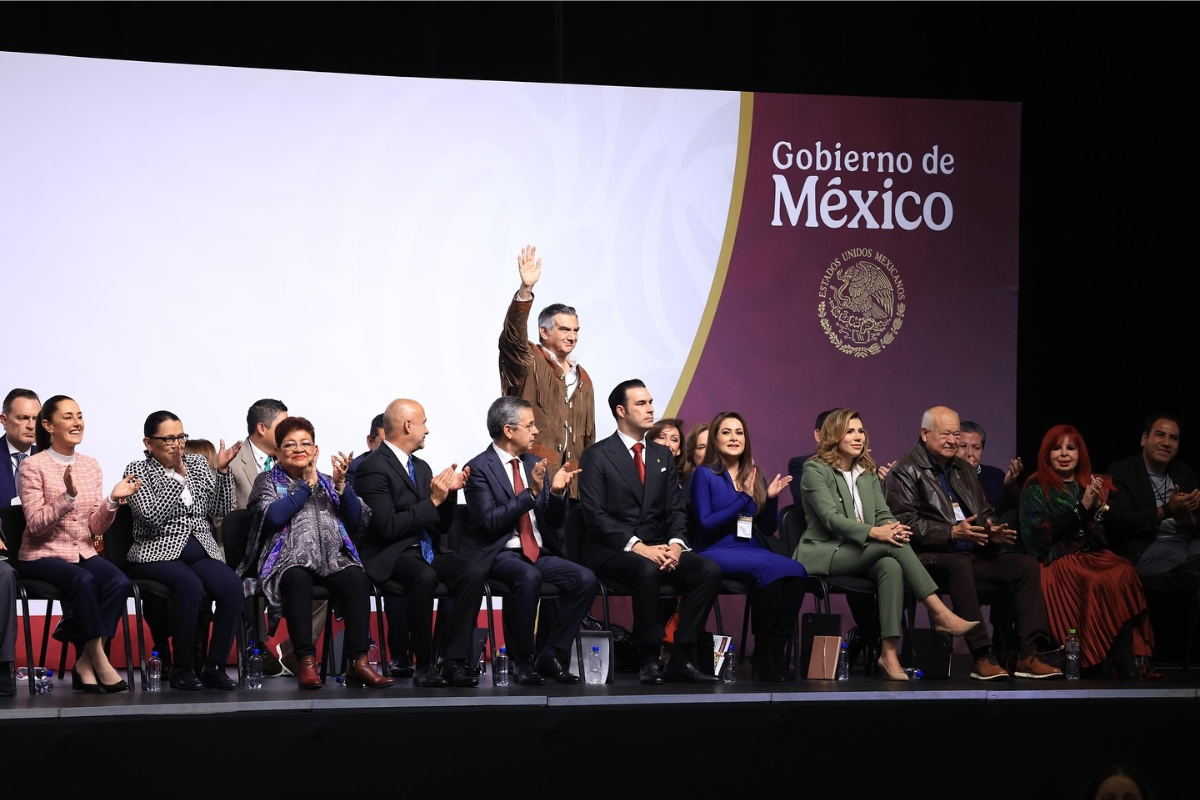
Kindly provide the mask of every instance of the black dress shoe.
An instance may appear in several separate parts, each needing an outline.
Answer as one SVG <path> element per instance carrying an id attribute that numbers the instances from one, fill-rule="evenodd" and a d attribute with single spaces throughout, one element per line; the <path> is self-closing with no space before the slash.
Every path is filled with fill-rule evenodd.
<path id="1" fill-rule="evenodd" d="M 197 691 L 202 690 L 204 685 L 196 675 L 192 668 L 186 667 L 176 667 L 171 670 L 169 680 L 169 684 L 172 689 L 188 691 Z"/>
<path id="2" fill-rule="evenodd" d="M 84 683 L 78 673 L 72 670 L 72 689 L 75 691 L 80 691 L 87 693 L 99 694 L 105 691 L 99 683 Z"/>
<path id="3" fill-rule="evenodd" d="M 640 682 L 644 685 L 662 685 L 664 682 L 664 676 L 657 660 L 645 664 L 641 667 L 640 674 Z"/>
<path id="4" fill-rule="evenodd" d="M 561 684 L 580 684 L 580 677 L 572 674 L 557 656 L 544 657 L 536 662 L 535 667 L 542 676 Z"/>
<path id="5" fill-rule="evenodd" d="M 477 677 L 468 674 L 463 664 L 455 660 L 447 659 L 444 663 L 441 669 L 441 674 L 445 681 L 454 687 L 463 688 L 468 688 L 477 687 L 479 682 Z"/>
<path id="6" fill-rule="evenodd" d="M 240 688 L 238 683 L 227 675 L 223 669 L 210 665 L 206 665 L 202 670 L 199 676 L 201 682 L 205 688 L 219 690 L 232 690 L 236 691 Z"/>
<path id="7" fill-rule="evenodd" d="M 413 678 L 414 686 L 421 688 L 437 688 L 447 686 L 447 681 L 437 669 L 437 668 L 430 664 L 424 664 L 418 663 L 414 671 Z"/>
<path id="8" fill-rule="evenodd" d="M 545 679 L 537 670 L 532 659 L 525 658 L 514 660 L 512 667 L 513 678 L 517 684 L 529 686 L 540 686 L 545 684 Z"/>
<path id="9" fill-rule="evenodd" d="M 698 684 L 719 683 L 719 678 L 710 672 L 706 673 L 698 668 L 691 662 L 677 664 L 674 658 L 668 664 L 666 675 L 666 679 L 670 681 L 680 681 Z"/>
<path id="10" fill-rule="evenodd" d="M 414 670 L 411 658 L 406 653 L 389 663 L 389 672 L 392 677 L 408 678 L 414 676 Z"/>

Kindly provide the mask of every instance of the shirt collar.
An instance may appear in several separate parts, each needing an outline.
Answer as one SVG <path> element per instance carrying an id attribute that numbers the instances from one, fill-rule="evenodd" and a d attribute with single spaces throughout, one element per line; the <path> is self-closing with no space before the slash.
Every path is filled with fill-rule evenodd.
<path id="1" fill-rule="evenodd" d="M 410 455 L 406 453 L 397 446 L 384 438 L 383 444 L 390 448 L 400 461 L 403 467 L 407 470 L 410 457 Z"/>
<path id="2" fill-rule="evenodd" d="M 631 450 L 634 444 L 641 442 L 643 445 L 643 451 L 644 451 L 646 442 L 644 436 L 641 440 L 636 440 L 626 435 L 618 429 L 617 433 L 623 443 L 626 450 Z"/>
<path id="3" fill-rule="evenodd" d="M 23 453 L 26 455 L 31 455 L 30 451 L 32 448 L 32 444 L 24 450 L 17 450 L 12 444 L 5 435 L 5 440 L 8 450 L 8 454 L 11 461 L 11 455 L 18 453 Z"/>

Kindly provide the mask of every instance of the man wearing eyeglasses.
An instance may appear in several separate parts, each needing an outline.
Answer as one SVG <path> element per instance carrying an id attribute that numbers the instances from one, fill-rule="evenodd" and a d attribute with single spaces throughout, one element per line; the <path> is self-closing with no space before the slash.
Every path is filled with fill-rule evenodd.
<path id="1" fill-rule="evenodd" d="M 579 471 L 563 467 L 550 480 L 546 460 L 529 453 L 538 433 L 531 405 L 523 399 L 504 396 L 493 402 L 487 414 L 487 428 L 493 444 L 467 464 L 470 474 L 464 489 L 470 520 L 459 552 L 488 571 L 489 576 L 510 585 L 513 591 L 505 600 L 504 619 L 512 635 L 506 637 L 518 685 L 543 685 L 546 678 L 562 684 L 576 684 L 581 680 L 567 669 L 570 647 L 600 587 L 592 571 L 567 559 L 563 526 L 568 505 L 567 489 Z M 543 580 L 561 592 L 552 623 L 543 615 L 541 623 L 550 629 L 544 646 L 535 654 L 535 625 Z"/>
<path id="2" fill-rule="evenodd" d="M 4 399 L 0 421 L 4 426 L 7 462 L 0 466 L 0 506 L 7 508 L 19 503 L 16 490 L 16 475 L 19 465 L 27 457 L 37 452 L 34 442 L 38 416 L 41 406 L 38 395 L 30 390 L 17 388 L 10 391 Z M 15 659 L 16 615 L 16 576 L 12 567 L 7 563 L 5 535 L 0 522 L 0 696 L 14 696 L 13 670 Z M 21 513 L 15 509 L 7 513 Z"/>
<path id="3" fill-rule="evenodd" d="M 1013 550 L 1017 533 L 999 521 L 973 466 L 959 456 L 960 418 L 951 408 L 938 406 L 924 412 L 918 443 L 891 469 L 886 481 L 886 504 L 900 522 L 911 528 L 911 545 L 935 581 L 948 589 L 955 613 L 966 619 L 982 619 L 975 580 L 1000 584 L 1011 597 L 1020 648 L 1015 664 L 1015 676 L 1028 679 L 1062 678 L 1062 670 L 1041 660 L 1038 652 L 1050 649 L 1052 641 L 1040 579 L 1040 564 L 1032 557 Z M 984 625 L 978 625 L 963 637 L 975 661 L 971 677 L 978 680 L 1006 679 L 1010 673 L 993 652 L 993 643 Z"/>

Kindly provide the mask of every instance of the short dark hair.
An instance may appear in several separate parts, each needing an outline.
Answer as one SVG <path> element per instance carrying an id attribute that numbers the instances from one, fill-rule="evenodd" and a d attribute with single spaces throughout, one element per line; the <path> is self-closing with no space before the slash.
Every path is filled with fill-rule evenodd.
<path id="1" fill-rule="evenodd" d="M 179 421 L 179 418 L 171 412 L 164 410 L 160 410 L 152 413 L 146 418 L 144 425 L 144 436 L 148 438 L 154 435 L 162 423 L 166 421 Z"/>
<path id="2" fill-rule="evenodd" d="M 627 391 L 631 388 L 646 388 L 644 382 L 638 379 L 631 379 L 619 383 L 610 393 L 608 400 L 609 407 L 614 419 L 618 419 L 616 410 L 618 406 L 625 406 L 627 399 Z"/>
<path id="3" fill-rule="evenodd" d="M 1168 412 L 1159 412 L 1149 416 L 1145 421 L 1143 427 L 1143 435 L 1149 435 L 1153 429 L 1154 423 L 1161 419 L 1165 419 L 1171 421 L 1180 429 L 1180 433 L 1182 433 L 1182 425 L 1178 416 Z"/>
<path id="4" fill-rule="evenodd" d="M 548 306 L 542 310 L 538 317 L 539 337 L 540 339 L 540 329 L 551 327 L 554 317 L 559 314 L 566 314 L 578 317 L 576 310 L 572 307 L 564 304 L 557 303 Z"/>
<path id="5" fill-rule="evenodd" d="M 311 422 L 305 418 L 297 416 L 290 416 L 281 422 L 276 427 L 274 433 L 275 442 L 277 447 L 281 446 L 282 441 L 291 433 L 297 430 L 302 430 L 307 432 L 315 442 L 315 431 Z"/>
<path id="6" fill-rule="evenodd" d="M 978 423 L 971 421 L 960 421 L 960 433 L 973 433 L 978 434 L 981 438 L 981 446 L 986 448 L 986 441 L 987 435 L 985 429 Z"/>
<path id="7" fill-rule="evenodd" d="M 43 422 L 51 418 L 61 402 L 74 400 L 70 397 L 63 395 L 54 395 L 42 404 L 35 433 L 36 448 L 40 451 L 48 450 L 51 445 L 51 438 L 49 432 L 45 430 Z"/>
<path id="8" fill-rule="evenodd" d="M 824 424 L 824 423 L 828 416 L 838 410 L 840 408 L 833 408 L 821 412 L 816 418 L 814 426 L 814 430 L 820 431 Z"/>
<path id="9" fill-rule="evenodd" d="M 40 402 L 38 395 L 31 390 L 20 388 L 13 388 L 4 398 L 2 409 L 3 413 L 7 414 L 11 413 L 13 402 L 17 399 L 28 399 Z"/>
<path id="10" fill-rule="evenodd" d="M 503 430 L 506 425 L 518 425 L 522 409 L 532 408 L 531 404 L 522 398 L 510 396 L 503 396 L 494 400 L 489 409 L 487 415 L 487 427 L 489 436 L 494 440 L 500 439 L 503 435 Z"/>
<path id="11" fill-rule="evenodd" d="M 369 433 L 369 438 L 374 439 L 378 430 L 383 428 L 386 432 L 386 425 L 384 421 L 384 416 L 381 412 L 373 418 L 371 422 L 371 429 Z"/>
<path id="12" fill-rule="evenodd" d="M 280 413 L 285 413 L 289 410 L 282 402 L 274 399 L 267 398 L 256 401 L 247 411 L 247 427 L 248 435 L 253 435 L 259 423 L 269 427 Z"/>

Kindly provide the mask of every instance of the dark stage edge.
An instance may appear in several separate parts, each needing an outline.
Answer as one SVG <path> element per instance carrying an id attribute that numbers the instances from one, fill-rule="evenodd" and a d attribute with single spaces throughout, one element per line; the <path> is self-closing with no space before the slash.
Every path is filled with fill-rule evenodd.
<path id="1" fill-rule="evenodd" d="M 416 689 L 408 679 L 387 690 L 343 689 L 330 679 L 321 691 L 299 691 L 292 678 L 267 679 L 259 692 L 175 692 L 92 695 L 70 692 L 70 679 L 58 680 L 51 696 L 0 698 L 0 734 L 9 745 L 0 768 L 10 789 L 54 788 L 57 796 L 114 781 L 142 795 L 201 799 L 247 793 L 257 798 L 417 791 L 455 797 L 482 792 L 488 797 L 699 797 L 716 791 L 774 798 L 834 795 L 846 798 L 1076 798 L 1091 775 L 1109 761 L 1127 761 L 1149 775 L 1157 799 L 1198 797 L 1192 766 L 1200 716 L 1200 670 L 1166 670 L 1164 679 L 1146 682 L 1017 680 L 982 683 L 963 677 L 899 685 L 856 673 L 846 682 L 802 681 L 785 685 L 756 683 L 746 672 L 735 685 L 641 687 L 635 675 L 619 674 L 617 684 L 600 687 L 493 687 L 487 675 L 478 689 Z"/>

